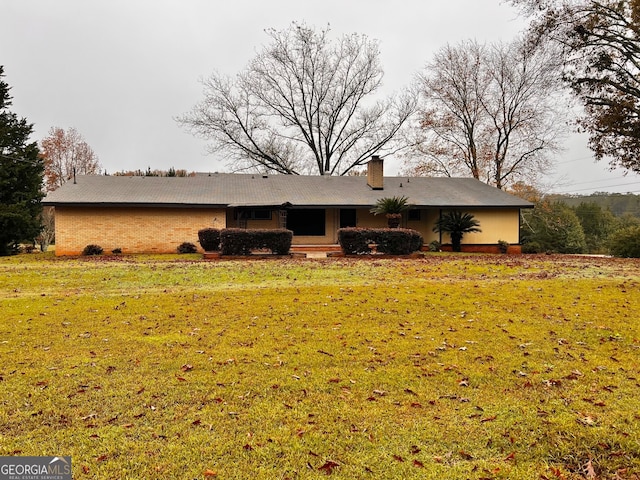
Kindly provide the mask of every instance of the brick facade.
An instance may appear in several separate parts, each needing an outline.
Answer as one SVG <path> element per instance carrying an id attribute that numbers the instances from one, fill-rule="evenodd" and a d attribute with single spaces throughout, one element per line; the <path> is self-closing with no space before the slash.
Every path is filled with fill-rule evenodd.
<path id="1" fill-rule="evenodd" d="M 87 244 L 99 244 L 107 254 L 116 248 L 121 248 L 124 253 L 175 253 L 177 246 L 184 242 L 190 242 L 199 247 L 197 230 L 208 227 L 221 228 L 226 227 L 226 215 L 224 209 L 206 208 L 202 209 L 190 208 L 141 208 L 129 207 L 115 208 L 57 206 L 55 210 L 56 224 L 56 255 L 79 255 Z"/>

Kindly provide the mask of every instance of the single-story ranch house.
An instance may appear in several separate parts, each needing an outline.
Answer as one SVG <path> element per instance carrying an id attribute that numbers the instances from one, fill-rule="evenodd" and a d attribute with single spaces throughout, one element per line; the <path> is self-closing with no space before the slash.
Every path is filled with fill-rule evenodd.
<path id="1" fill-rule="evenodd" d="M 343 227 L 386 227 L 387 221 L 384 215 L 375 216 L 369 211 L 381 197 L 406 196 L 412 208 L 403 215 L 401 227 L 415 229 L 423 235 L 426 245 L 435 240 L 445 245 L 450 242 L 448 236 L 433 232 L 434 223 L 445 211 L 458 210 L 473 214 L 480 223 L 481 232 L 466 234 L 463 239 L 463 251 L 497 251 L 498 240 L 506 241 L 517 250 L 519 243 L 520 209 L 534 207 L 531 203 L 470 178 L 383 177 L 383 159 L 374 156 L 369 163 L 366 176 L 314 176 L 217 173 L 178 177 L 79 176 L 48 195 L 42 204 L 55 207 L 56 255 L 78 255 L 89 244 L 101 245 L 107 253 L 119 247 L 123 253 L 173 253 L 182 242 L 198 243 L 198 230 L 209 227 L 274 228 L 285 227 L 293 231 L 293 245 L 333 246 L 337 245 L 337 229 Z"/>

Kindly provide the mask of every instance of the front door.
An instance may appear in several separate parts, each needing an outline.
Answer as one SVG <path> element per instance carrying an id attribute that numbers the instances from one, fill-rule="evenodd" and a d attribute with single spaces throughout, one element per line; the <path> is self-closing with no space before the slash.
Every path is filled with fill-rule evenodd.
<path id="1" fill-rule="evenodd" d="M 357 220 L 356 209 L 340 209 L 340 228 L 356 227 Z"/>

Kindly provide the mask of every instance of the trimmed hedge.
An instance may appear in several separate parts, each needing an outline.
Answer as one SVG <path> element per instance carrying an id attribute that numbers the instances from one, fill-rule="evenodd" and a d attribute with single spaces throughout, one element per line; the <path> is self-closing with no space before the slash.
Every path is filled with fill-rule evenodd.
<path id="1" fill-rule="evenodd" d="M 250 229 L 229 228 L 220 230 L 221 255 L 250 255 L 252 250 L 265 249 L 270 250 L 273 254 L 283 255 L 288 254 L 292 243 L 293 232 L 285 229 Z"/>
<path id="2" fill-rule="evenodd" d="M 199 242 L 204 251 L 208 252 L 217 251 L 220 249 L 220 229 L 212 228 L 206 228 L 198 231 L 198 236 Z"/>
<path id="3" fill-rule="evenodd" d="M 378 252 L 391 255 L 407 255 L 420 250 L 423 244 L 423 236 L 418 232 L 411 229 L 401 229 L 381 228 L 377 229 L 357 228 L 352 227 L 348 228 L 343 228 L 338 230 L 338 240 L 344 254 L 350 255 L 367 254 L 372 254 L 369 244 L 376 244 Z"/>

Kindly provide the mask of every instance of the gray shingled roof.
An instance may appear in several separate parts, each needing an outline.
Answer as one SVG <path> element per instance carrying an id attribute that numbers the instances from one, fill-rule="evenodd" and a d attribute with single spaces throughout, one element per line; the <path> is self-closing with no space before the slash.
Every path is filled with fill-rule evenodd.
<path id="1" fill-rule="evenodd" d="M 384 177 L 384 190 L 374 190 L 369 187 L 365 176 L 307 176 L 216 173 L 189 177 L 78 176 L 75 183 L 71 180 L 55 191 L 48 194 L 43 203 L 47 205 L 96 205 L 179 206 L 203 207 L 208 206 L 277 206 L 289 202 L 294 207 L 370 207 L 381 197 L 406 196 L 411 204 L 417 207 L 507 207 L 530 208 L 533 204 L 471 178 Z"/>

